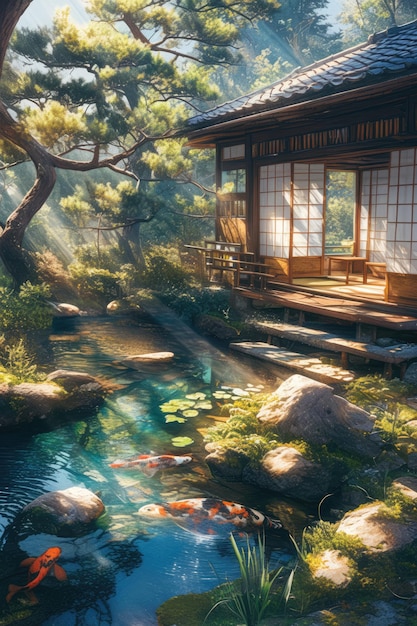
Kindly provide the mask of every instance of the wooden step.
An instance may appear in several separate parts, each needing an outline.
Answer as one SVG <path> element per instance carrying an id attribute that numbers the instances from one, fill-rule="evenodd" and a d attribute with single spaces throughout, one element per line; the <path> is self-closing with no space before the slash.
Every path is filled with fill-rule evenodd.
<path id="1" fill-rule="evenodd" d="M 400 365 L 400 379 L 404 375 L 408 362 L 417 358 L 417 344 L 402 343 L 389 347 L 383 347 L 370 343 L 351 340 L 323 331 L 291 324 L 268 322 L 256 322 L 252 325 L 258 330 L 267 334 L 269 343 L 273 336 L 290 340 L 341 354 L 343 367 L 348 368 L 348 354 L 359 356 L 367 360 L 376 360 L 386 364 L 385 373 L 388 377 L 392 377 L 392 364 Z"/>
<path id="2" fill-rule="evenodd" d="M 228 344 L 230 348 L 248 355 L 274 364 L 278 366 L 293 370 L 325 383 L 344 383 L 351 382 L 355 377 L 355 373 L 338 366 L 323 363 L 318 357 L 311 357 L 292 351 L 287 350 L 262 342 L 235 342 Z"/>

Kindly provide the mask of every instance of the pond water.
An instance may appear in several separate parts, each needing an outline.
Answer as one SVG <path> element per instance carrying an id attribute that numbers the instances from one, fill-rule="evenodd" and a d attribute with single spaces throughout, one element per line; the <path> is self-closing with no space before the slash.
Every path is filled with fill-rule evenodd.
<path id="1" fill-rule="evenodd" d="M 213 425 L 224 401 L 223 394 L 255 393 L 260 390 L 273 391 L 281 381 L 260 364 L 247 362 L 214 346 L 180 325 L 166 327 L 145 316 L 134 319 L 121 317 L 79 318 L 52 331 L 43 347 L 47 371 L 62 368 L 87 372 L 105 379 L 114 389 L 97 413 L 40 433 L 3 435 L 0 444 L 0 528 L 2 536 L 2 561 L 0 625 L 14 623 L 53 626 L 153 626 L 157 624 L 155 612 L 158 606 L 171 596 L 211 589 L 221 582 L 238 578 L 238 566 L 227 534 L 213 538 L 189 532 L 170 522 L 151 522 L 138 516 L 138 509 L 147 503 L 211 496 L 242 503 L 281 520 L 288 531 L 295 532 L 304 525 L 307 513 L 291 503 L 283 501 L 272 494 L 237 483 L 229 484 L 214 480 L 204 462 L 204 429 Z M 100 495 L 107 511 L 96 530 L 76 538 L 56 537 L 45 532 L 16 538 L 11 530 L 16 516 L 25 505 L 43 493 L 74 486 L 84 487 Z M 18 594 L 8 606 L 4 601 L 10 577 L 24 557 L 38 555 L 56 544 L 63 550 L 59 562 L 69 575 L 67 583 L 59 583 L 52 578 L 46 580 L 35 590 L 40 603 L 32 607 L 23 604 L 23 594 Z M 148 476 L 137 469 L 124 470 L 108 467 L 113 460 L 147 453 L 192 455 L 191 463 Z M 129 370 L 119 362 L 127 355 L 168 350 L 175 352 L 173 363 Z M 271 568 L 289 560 L 289 543 L 279 534 L 267 540 Z M 191 395 L 194 405 L 186 407 L 174 403 Z M 185 438 L 185 447 L 175 446 L 178 437 Z"/>

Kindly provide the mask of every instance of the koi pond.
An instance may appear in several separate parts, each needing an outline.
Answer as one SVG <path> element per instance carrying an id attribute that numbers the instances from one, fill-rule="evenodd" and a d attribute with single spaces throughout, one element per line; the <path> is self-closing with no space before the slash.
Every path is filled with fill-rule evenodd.
<path id="1" fill-rule="evenodd" d="M 138 516 L 138 509 L 151 503 L 171 502 L 183 499 L 212 497 L 238 502 L 282 521 L 285 529 L 291 532 L 305 525 L 308 513 L 292 503 L 282 501 L 273 494 L 236 483 L 225 483 L 214 480 L 204 462 L 204 430 L 215 424 L 223 402 L 242 395 L 274 390 L 281 383 L 275 374 L 257 362 L 249 362 L 220 348 L 178 325 L 176 332 L 143 315 L 137 318 L 104 316 L 96 318 L 81 317 L 53 329 L 41 348 L 47 372 L 60 368 L 85 372 L 103 378 L 114 389 L 96 414 L 59 425 L 48 432 L 3 435 L 0 442 L 0 521 L 2 540 L 0 559 L 7 567 L 2 567 L 0 624 L 14 624 L 56 626 L 153 626 L 157 624 L 156 609 L 170 597 L 190 593 L 200 593 L 239 576 L 239 567 L 232 549 L 229 533 L 212 537 L 167 521 L 161 523 Z M 42 494 L 75 486 L 88 489 L 99 495 L 107 509 L 95 530 L 78 537 L 60 537 L 44 532 L 16 538 L 10 530 L 17 515 L 24 506 Z M 65 583 L 48 576 L 36 589 L 38 604 L 30 605 L 23 594 L 17 594 L 8 605 L 5 600 L 11 574 L 23 559 L 40 555 L 52 545 L 62 549 L 59 564 L 68 575 Z M 145 454 L 190 456 L 192 461 L 153 473 L 137 468 L 110 467 L 113 461 Z M 125 356 L 168 350 L 176 355 L 171 363 L 130 369 L 120 364 Z M 289 543 L 278 536 L 266 542 L 271 569 L 287 562 L 291 557 Z"/>

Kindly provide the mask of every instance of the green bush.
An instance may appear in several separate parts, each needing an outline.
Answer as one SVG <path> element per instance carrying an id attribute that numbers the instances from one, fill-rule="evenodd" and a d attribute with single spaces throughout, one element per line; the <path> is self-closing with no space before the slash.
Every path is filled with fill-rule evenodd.
<path id="1" fill-rule="evenodd" d="M 9 384 L 17 384 L 23 382 L 36 382 L 44 379 L 44 375 L 37 372 L 37 366 L 34 362 L 34 358 L 30 355 L 22 338 L 13 343 L 6 343 L 4 335 L 0 337 L 0 347 L 1 351 L 0 356 L 0 381 Z"/>
<path id="2" fill-rule="evenodd" d="M 103 269 L 82 264 L 83 263 L 73 263 L 69 268 L 77 289 L 82 297 L 103 297 L 108 300 L 112 300 L 121 296 L 119 282 L 120 278 L 118 274 L 107 269 Z"/>
<path id="3" fill-rule="evenodd" d="M 15 292 L 6 287 L 0 287 L 0 330 L 3 332 L 19 333 L 31 330 L 35 330 L 44 329 L 50 327 L 52 320 L 52 313 L 47 301 L 50 296 L 49 288 L 45 284 L 37 285 L 33 285 L 28 282 L 21 287 L 19 292 Z"/>
<path id="4" fill-rule="evenodd" d="M 148 260 L 146 269 L 142 273 L 140 281 L 142 285 L 157 291 L 171 289 L 182 290 L 188 288 L 191 282 L 191 274 L 180 265 L 168 259 L 161 255 L 154 255 Z"/>

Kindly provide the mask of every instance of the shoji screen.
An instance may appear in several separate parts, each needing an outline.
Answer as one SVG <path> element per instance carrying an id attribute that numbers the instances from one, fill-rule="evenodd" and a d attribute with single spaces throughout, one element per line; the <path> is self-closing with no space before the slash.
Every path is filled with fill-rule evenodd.
<path id="1" fill-rule="evenodd" d="M 293 220 L 293 257 L 310 256 L 321 256 L 323 251 L 323 225 L 325 177 L 324 165 L 318 164 L 294 163 Z"/>
<path id="2" fill-rule="evenodd" d="M 291 189 L 291 164 L 277 164 L 260 167 L 260 252 L 261 256 L 284 258 L 289 258 L 290 247 Z"/>
<path id="3" fill-rule="evenodd" d="M 387 240 L 387 249 L 386 258 L 387 268 L 389 272 L 417 274 L 417 150 L 413 148 L 392 153 L 391 158 L 389 182 Z"/>
<path id="4" fill-rule="evenodd" d="M 378 170 L 364 171 L 362 175 L 361 204 L 360 231 L 360 246 L 359 250 L 361 256 L 369 256 L 369 260 L 375 262 L 385 262 L 386 258 L 386 248 L 388 205 L 388 169 Z"/>

